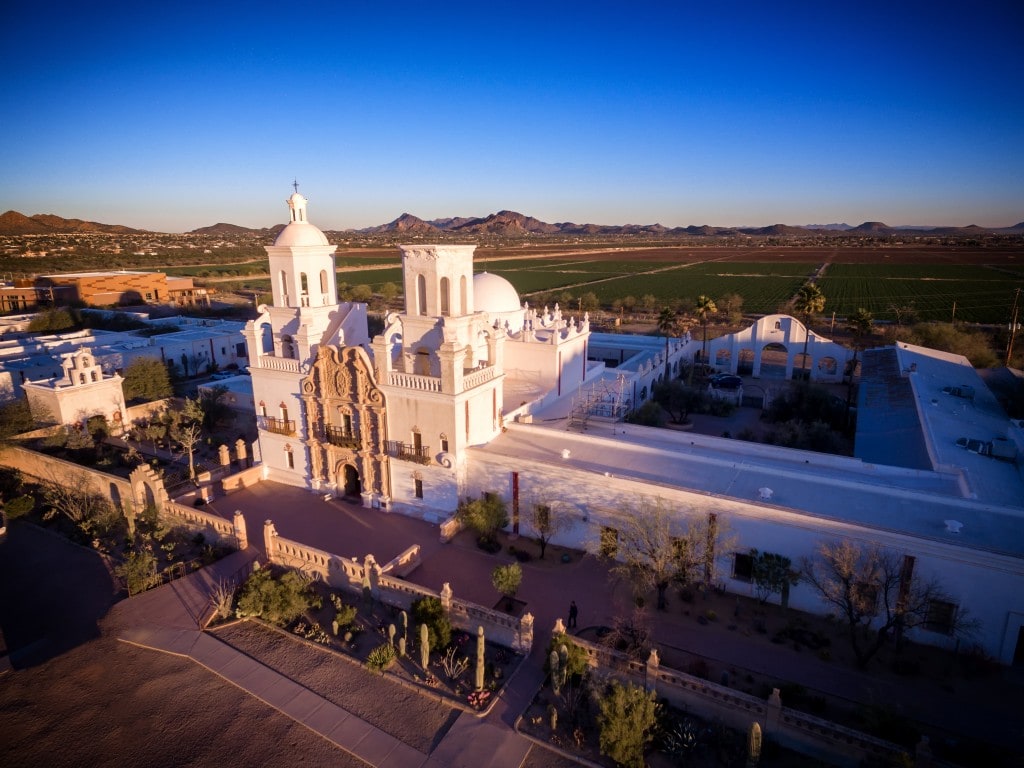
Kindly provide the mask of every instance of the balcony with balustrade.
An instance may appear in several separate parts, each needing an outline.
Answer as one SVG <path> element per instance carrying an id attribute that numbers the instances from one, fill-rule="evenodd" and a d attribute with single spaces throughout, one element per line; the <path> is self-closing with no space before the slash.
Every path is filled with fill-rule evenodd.
<path id="1" fill-rule="evenodd" d="M 357 431 L 345 431 L 342 427 L 334 425 L 328 425 L 319 432 L 320 439 L 334 446 L 356 450 L 361 447 L 361 442 L 360 437 Z"/>
<path id="2" fill-rule="evenodd" d="M 260 428 L 268 432 L 276 434 L 291 436 L 296 434 L 296 421 L 289 419 L 284 419 L 272 417 L 260 417 Z"/>
<path id="3" fill-rule="evenodd" d="M 431 463 L 430 449 L 426 446 L 417 446 L 399 441 L 392 441 L 388 440 L 385 444 L 386 453 L 390 456 L 397 459 L 414 462 L 422 464 L 427 464 Z"/>

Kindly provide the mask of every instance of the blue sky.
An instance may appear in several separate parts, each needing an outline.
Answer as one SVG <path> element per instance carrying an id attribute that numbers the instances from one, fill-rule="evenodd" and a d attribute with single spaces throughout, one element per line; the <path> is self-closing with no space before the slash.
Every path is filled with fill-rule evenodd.
<path id="1" fill-rule="evenodd" d="M 183 231 L 221 221 L 257 227 L 283 222 L 293 177 L 310 201 L 310 219 L 323 229 L 373 226 L 408 212 L 424 218 L 485 215 L 506 207 L 549 222 L 750 225 L 880 221 L 892 224 L 1009 226 L 1024 219 L 1023 5 L 1019 2 L 930 3 L 712 2 L 406 4 L 351 2 L 6 4 L 0 14 L 0 58 L 6 77 L 0 96 L 0 210 L 47 213 L 166 231 Z"/>

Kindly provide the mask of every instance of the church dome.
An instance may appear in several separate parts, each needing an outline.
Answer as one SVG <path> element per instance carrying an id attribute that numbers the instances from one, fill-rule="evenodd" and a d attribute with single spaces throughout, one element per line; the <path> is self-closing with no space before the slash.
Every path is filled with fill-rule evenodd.
<path id="1" fill-rule="evenodd" d="M 303 246 L 320 246 L 329 245 L 327 238 L 322 231 L 315 226 L 305 221 L 293 221 L 284 227 L 276 239 L 274 245 L 290 247 Z"/>
<path id="2" fill-rule="evenodd" d="M 474 276 L 473 281 L 474 306 L 477 311 L 483 311 L 493 314 L 521 311 L 522 306 L 518 295 L 514 287 L 505 279 L 497 275 L 484 272 Z"/>
<path id="3" fill-rule="evenodd" d="M 290 223 L 280 232 L 273 245 L 287 247 L 316 246 L 329 245 L 328 240 L 321 230 L 308 222 L 306 210 L 309 201 L 298 192 L 296 182 L 296 191 L 286 201 L 290 210 Z"/>

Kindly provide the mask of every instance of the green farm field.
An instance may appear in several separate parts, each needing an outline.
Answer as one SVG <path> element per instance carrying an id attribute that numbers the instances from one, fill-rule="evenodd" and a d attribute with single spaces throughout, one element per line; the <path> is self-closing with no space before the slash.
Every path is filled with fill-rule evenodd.
<path id="1" fill-rule="evenodd" d="M 478 248 L 474 266 L 476 272 L 492 272 L 509 280 L 525 300 L 547 298 L 543 294 L 568 294 L 575 298 L 592 291 L 606 307 L 617 299 L 653 295 L 660 306 L 672 306 L 705 293 L 716 299 L 731 292 L 744 297 L 744 313 L 762 314 L 780 311 L 806 279 L 815 279 L 826 297 L 825 314 L 843 317 L 860 307 L 870 310 L 877 320 L 895 320 L 894 307 L 913 307 L 919 319 L 947 321 L 954 317 L 959 321 L 1002 325 L 1009 320 L 1016 288 L 1024 288 L 1024 246 L 992 248 L 960 246 L 792 247 L 764 245 L 738 246 L 581 247 L 576 244 L 562 249 L 546 244 L 538 247 Z M 367 284 L 375 291 L 389 281 L 402 288 L 398 249 L 349 249 L 338 254 L 338 281 L 352 285 Z M 217 279 L 219 289 L 267 290 L 270 282 L 256 278 L 229 280 Z M 222 265 L 226 269 L 252 265 Z"/>

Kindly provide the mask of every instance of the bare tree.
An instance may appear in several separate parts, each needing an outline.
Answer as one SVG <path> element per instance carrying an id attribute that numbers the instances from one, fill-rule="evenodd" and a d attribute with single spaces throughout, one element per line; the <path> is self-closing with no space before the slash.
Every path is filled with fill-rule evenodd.
<path id="1" fill-rule="evenodd" d="M 547 546 L 554 536 L 566 528 L 570 521 L 560 510 L 558 502 L 538 502 L 529 504 L 527 516 L 528 522 L 535 534 L 540 548 L 540 558 L 544 559 Z"/>
<path id="2" fill-rule="evenodd" d="M 43 499 L 50 509 L 44 516 L 47 520 L 57 514 L 63 515 L 87 534 L 91 533 L 103 518 L 111 513 L 112 509 L 109 501 L 94 491 L 87 473 L 70 471 L 57 476 L 52 474 L 44 484 Z"/>
<path id="3" fill-rule="evenodd" d="M 189 466 L 189 476 L 194 484 L 196 477 L 194 457 L 195 449 L 202 441 L 204 412 L 201 401 L 197 399 L 187 398 L 181 411 L 171 412 L 172 421 L 170 431 L 171 436 L 181 444 L 184 452 L 188 454 Z"/>
<path id="4" fill-rule="evenodd" d="M 825 603 L 838 612 L 847 625 L 850 642 L 858 667 L 863 668 L 892 639 L 899 643 L 907 630 L 926 623 L 934 614 L 934 607 L 955 605 L 937 580 L 924 580 L 914 573 L 914 557 L 875 545 L 865 546 L 847 540 L 820 544 L 816 558 L 804 558 L 801 565 L 801 578 L 814 589 Z M 952 631 L 955 627 L 949 626 L 942 631 Z"/>
<path id="5" fill-rule="evenodd" d="M 622 510 L 622 527 L 617 530 L 616 562 L 612 567 L 612 572 L 631 581 L 639 592 L 655 589 L 657 596 L 657 610 L 667 610 L 666 592 L 673 583 L 684 585 L 700 578 L 706 585 L 714 582 L 714 560 L 721 547 L 725 528 L 714 514 L 685 523 L 660 499 L 653 500 L 642 498 L 636 507 Z"/>

